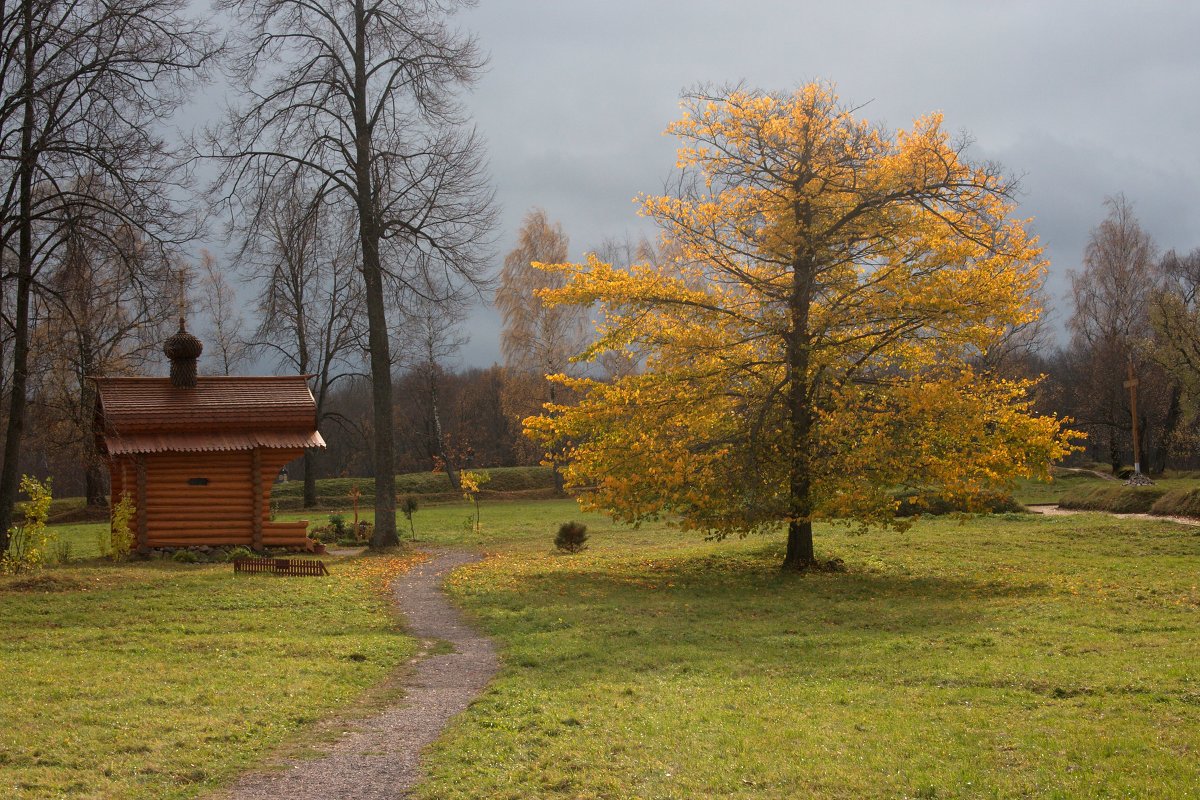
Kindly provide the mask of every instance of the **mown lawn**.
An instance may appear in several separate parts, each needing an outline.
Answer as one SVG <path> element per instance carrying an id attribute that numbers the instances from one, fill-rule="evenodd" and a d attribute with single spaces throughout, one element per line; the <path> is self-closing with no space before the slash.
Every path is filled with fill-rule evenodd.
<path id="1" fill-rule="evenodd" d="M 578 516 L 568 504 L 541 503 L 495 509 L 489 560 L 455 574 L 451 593 L 504 647 L 504 671 L 482 699 L 457 721 L 431 752 L 432 778 L 418 792 L 421 798 L 962 797 L 1190 797 L 1200 795 L 1200 536 L 1197 530 L 1164 522 L 1121 521 L 1092 515 L 1051 519 L 1027 515 L 922 522 L 905 534 L 820 529 L 818 550 L 847 560 L 846 574 L 782 575 L 779 543 L 760 539 L 714 543 L 659 527 L 623 531 L 594 519 L 589 550 L 577 556 L 555 555 L 550 544 L 556 523 Z M 432 536 L 443 541 L 470 541 L 467 533 L 447 527 Z"/>
<path id="2" fill-rule="evenodd" d="M 318 579 L 234 574 L 230 565 L 195 566 L 161 562 L 112 565 L 101 563 L 50 568 L 34 579 L 0 579 L 0 798 L 185 798 L 219 785 L 316 720 L 356 702 L 415 652 L 415 641 L 401 634 L 383 589 L 388 579 L 414 560 L 409 556 L 356 559 L 332 565 L 332 576 Z M 70 530 L 86 541 L 90 533 L 73 526 Z"/>
<path id="3" fill-rule="evenodd" d="M 1200 529 L 1165 522 L 1015 514 L 958 521 L 926 519 L 904 533 L 818 528 L 818 555 L 845 559 L 844 574 L 783 575 L 778 538 L 713 542 L 657 524 L 633 530 L 578 512 L 570 501 L 485 503 L 480 533 L 468 529 L 466 504 L 424 504 L 414 517 L 418 543 L 475 547 L 490 553 L 487 561 L 457 572 L 448 586 L 455 600 L 501 643 L 504 667 L 496 681 L 429 752 L 430 779 L 416 793 L 420 798 L 1200 797 Z M 322 581 L 281 582 L 308 612 L 300 625 L 281 624 L 283 598 L 253 594 L 239 623 L 222 623 L 251 584 L 234 584 L 225 567 L 150 566 L 78 569 L 100 580 L 92 591 L 43 595 L 0 593 L 8 627 L 14 596 L 28 627 L 0 657 L 22 656 L 16 674 L 48 676 L 13 682 L 0 701 L 0 789 L 20 779 L 82 797 L 184 797 L 218 784 L 301 726 L 378 679 L 412 647 L 386 624 L 323 617 L 330 605 Z M 257 663 L 260 678 L 205 685 L 196 663 L 222 664 L 224 649 L 238 654 L 236 674 Z M 571 557 L 553 551 L 554 531 L 569 518 L 589 523 L 589 549 Z M 225 634 L 246 624 L 289 658 L 244 654 L 250 637 Z M 149 619 L 128 620 L 136 599 L 149 594 Z M 306 692 L 294 682 L 313 671 L 324 692 Z M 103 618 L 92 622 L 93 598 L 110 598 Z M 64 626 L 70 637 L 41 632 L 41 621 Z M 44 652 L 27 658 L 21 649 L 30 636 Z M 31 722 L 44 707 L 58 709 L 48 723 Z M 16 797 L 60 796 L 28 787 Z M 144 637 L 154 657 L 135 661 Z M 312 701 L 295 712 L 293 697 Z M 143 736 L 143 718 L 158 726 Z"/>

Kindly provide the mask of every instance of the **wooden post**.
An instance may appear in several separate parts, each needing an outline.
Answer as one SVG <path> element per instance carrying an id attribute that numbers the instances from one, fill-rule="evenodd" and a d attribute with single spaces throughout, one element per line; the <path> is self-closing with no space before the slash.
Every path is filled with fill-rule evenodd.
<path id="1" fill-rule="evenodd" d="M 251 459 L 253 500 L 252 505 L 253 512 L 252 527 L 252 548 L 256 551 L 261 551 L 263 547 L 263 511 L 264 513 L 261 456 L 260 449 L 256 447 L 252 450 Z"/>
<path id="2" fill-rule="evenodd" d="M 1134 476 L 1140 475 L 1140 446 L 1137 407 L 1137 388 L 1140 381 L 1134 376 L 1132 360 L 1127 362 L 1128 378 L 1123 385 L 1130 390 L 1130 400 L 1131 406 L 1134 471 Z"/>
<path id="3" fill-rule="evenodd" d="M 136 517 L 137 525 L 137 552 L 143 556 L 149 554 L 148 535 L 147 496 L 147 472 L 145 460 L 145 456 L 138 454 L 136 458 L 136 483 L 137 505 Z"/>

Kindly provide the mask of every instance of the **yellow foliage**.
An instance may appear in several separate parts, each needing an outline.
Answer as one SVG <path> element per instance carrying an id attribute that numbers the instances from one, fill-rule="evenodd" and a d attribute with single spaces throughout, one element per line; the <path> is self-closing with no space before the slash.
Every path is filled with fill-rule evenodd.
<path id="1" fill-rule="evenodd" d="M 827 518 L 891 524 L 895 488 L 916 485 L 966 499 L 1007 485 L 1017 476 L 1040 474 L 1072 449 L 1070 432 L 1056 419 L 1032 415 L 1027 397 L 1032 384 L 975 371 L 971 363 L 1008 329 L 1038 317 L 1034 296 L 1046 268 L 1036 241 L 1012 215 L 1007 183 L 994 168 L 970 164 L 933 114 L 894 135 L 855 117 L 825 84 L 811 84 L 788 96 L 743 92 L 692 98 L 683 117 L 667 129 L 682 140 L 677 163 L 686 173 L 680 195 L 641 197 L 643 213 L 659 223 L 669 262 L 618 269 L 591 256 L 582 264 L 539 265 L 568 279 L 540 294 L 546 302 L 599 306 L 599 337 L 580 358 L 592 359 L 608 349 L 645 355 L 645 372 L 608 382 L 555 376 L 583 399 L 526 420 L 527 432 L 552 452 L 565 447 L 567 485 L 595 487 L 582 502 L 629 522 L 676 514 L 684 526 L 723 535 Z"/>
<path id="2" fill-rule="evenodd" d="M 116 562 L 125 559 L 133 549 L 134 537 L 131 525 L 136 509 L 133 499 L 129 493 L 125 492 L 121 494 L 121 499 L 111 510 L 109 540 L 101 550 L 101 555 L 107 555 Z"/>
<path id="3" fill-rule="evenodd" d="M 20 484 L 20 489 L 29 499 L 22 504 L 23 521 L 10 529 L 9 549 L 0 557 L 0 574 L 19 574 L 38 571 L 45 563 L 51 538 L 46 526 L 52 501 L 51 483 L 48 478 L 44 483 L 29 475 L 23 475 Z"/>

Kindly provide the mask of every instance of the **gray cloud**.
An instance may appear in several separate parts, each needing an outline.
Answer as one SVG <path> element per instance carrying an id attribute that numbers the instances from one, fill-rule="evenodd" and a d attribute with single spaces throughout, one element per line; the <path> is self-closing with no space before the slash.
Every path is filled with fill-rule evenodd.
<path id="1" fill-rule="evenodd" d="M 1200 28 L 1200 5 L 1159 0 L 1134 4 L 1115 0 L 968 2 L 949 0 L 891 2 L 650 1 L 485 0 L 458 19 L 491 54 L 491 69 L 465 101 L 488 143 L 497 196 L 503 208 L 497 263 L 512 245 L 519 220 L 530 207 L 543 206 L 571 235 L 573 257 L 610 236 L 649 231 L 631 201 L 638 193 L 657 191 L 674 166 L 674 143 L 661 132 L 676 115 L 679 90 L 703 82 L 745 81 L 761 88 L 786 90 L 814 78 L 831 79 L 848 102 L 864 104 L 862 115 L 897 128 L 930 111 L 943 111 L 948 129 L 970 133 L 975 157 L 997 160 L 1022 179 L 1021 215 L 1032 216 L 1052 263 L 1051 288 L 1060 295 L 1067 285 L 1065 271 L 1078 265 L 1089 231 L 1104 217 L 1104 196 L 1124 192 L 1162 248 L 1200 246 L 1200 156 L 1194 144 L 1200 121 L 1200 59 L 1193 41 Z M 496 313 L 482 309 L 474 316 L 464 362 L 483 365 L 499 359 Z"/>

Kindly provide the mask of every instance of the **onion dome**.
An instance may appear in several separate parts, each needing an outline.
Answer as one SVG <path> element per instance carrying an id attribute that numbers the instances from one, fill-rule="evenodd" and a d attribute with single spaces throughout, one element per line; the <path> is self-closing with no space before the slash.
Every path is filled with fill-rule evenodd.
<path id="1" fill-rule="evenodd" d="M 203 350 L 203 344 L 199 339 L 186 331 L 185 322 L 181 317 L 179 331 L 166 340 L 163 347 L 164 354 L 171 360 L 170 379 L 173 386 L 180 388 L 195 388 L 197 380 L 197 360 Z"/>

